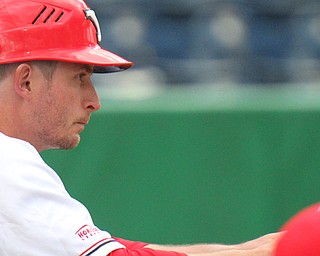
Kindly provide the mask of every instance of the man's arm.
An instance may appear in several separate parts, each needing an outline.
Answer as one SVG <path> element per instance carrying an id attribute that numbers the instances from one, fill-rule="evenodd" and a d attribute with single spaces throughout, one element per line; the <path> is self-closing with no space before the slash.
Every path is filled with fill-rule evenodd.
<path id="1" fill-rule="evenodd" d="M 110 256 L 271 256 L 274 245 L 280 233 L 275 233 L 273 234 L 269 234 L 259 238 L 241 244 L 235 245 L 209 244 L 181 245 L 162 245 L 148 244 L 140 248 L 132 250 L 128 249 L 119 249 L 113 252 L 112 252 Z"/>
<path id="2" fill-rule="evenodd" d="M 213 244 L 206 244 L 184 245 L 161 245 L 149 244 L 144 247 L 149 248 L 157 250 L 173 251 L 188 254 L 203 254 L 221 251 L 234 250 L 252 250 L 259 247 L 264 246 L 268 247 L 273 248 L 275 242 L 279 237 L 282 233 L 271 233 L 253 240 L 243 243 L 235 245 Z"/>

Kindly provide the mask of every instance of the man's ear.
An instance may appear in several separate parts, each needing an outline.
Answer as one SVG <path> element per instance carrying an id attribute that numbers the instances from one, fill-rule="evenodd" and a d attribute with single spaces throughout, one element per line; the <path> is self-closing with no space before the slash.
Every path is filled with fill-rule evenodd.
<path id="1" fill-rule="evenodd" d="M 24 98 L 28 98 L 30 96 L 31 92 L 31 86 L 32 66 L 27 63 L 22 63 L 16 68 L 14 76 L 14 88 L 17 94 Z"/>

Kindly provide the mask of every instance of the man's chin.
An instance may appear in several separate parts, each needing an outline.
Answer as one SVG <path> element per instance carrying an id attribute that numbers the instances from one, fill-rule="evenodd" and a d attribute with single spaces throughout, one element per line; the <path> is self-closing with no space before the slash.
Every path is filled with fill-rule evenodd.
<path id="1" fill-rule="evenodd" d="M 75 148 L 79 145 L 80 141 L 80 135 L 78 134 L 70 136 L 59 140 L 54 143 L 50 149 L 66 149 L 64 150 L 73 149 Z"/>

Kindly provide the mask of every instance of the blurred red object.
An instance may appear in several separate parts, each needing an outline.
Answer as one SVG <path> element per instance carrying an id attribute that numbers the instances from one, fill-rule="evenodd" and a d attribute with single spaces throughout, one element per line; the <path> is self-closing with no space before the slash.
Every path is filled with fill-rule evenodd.
<path id="1" fill-rule="evenodd" d="M 285 223 L 281 229 L 284 233 L 276 244 L 273 255 L 276 256 L 320 256 L 320 203 L 317 203 L 302 210 L 295 215 Z"/>

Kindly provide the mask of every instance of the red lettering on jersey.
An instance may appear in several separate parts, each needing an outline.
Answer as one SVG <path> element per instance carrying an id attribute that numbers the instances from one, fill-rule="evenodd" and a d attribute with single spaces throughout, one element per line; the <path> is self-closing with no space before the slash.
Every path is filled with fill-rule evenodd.
<path id="1" fill-rule="evenodd" d="M 83 241 L 89 238 L 90 237 L 94 236 L 100 233 L 101 232 L 98 228 L 94 226 L 85 225 L 79 229 L 75 234 L 79 236 Z"/>

